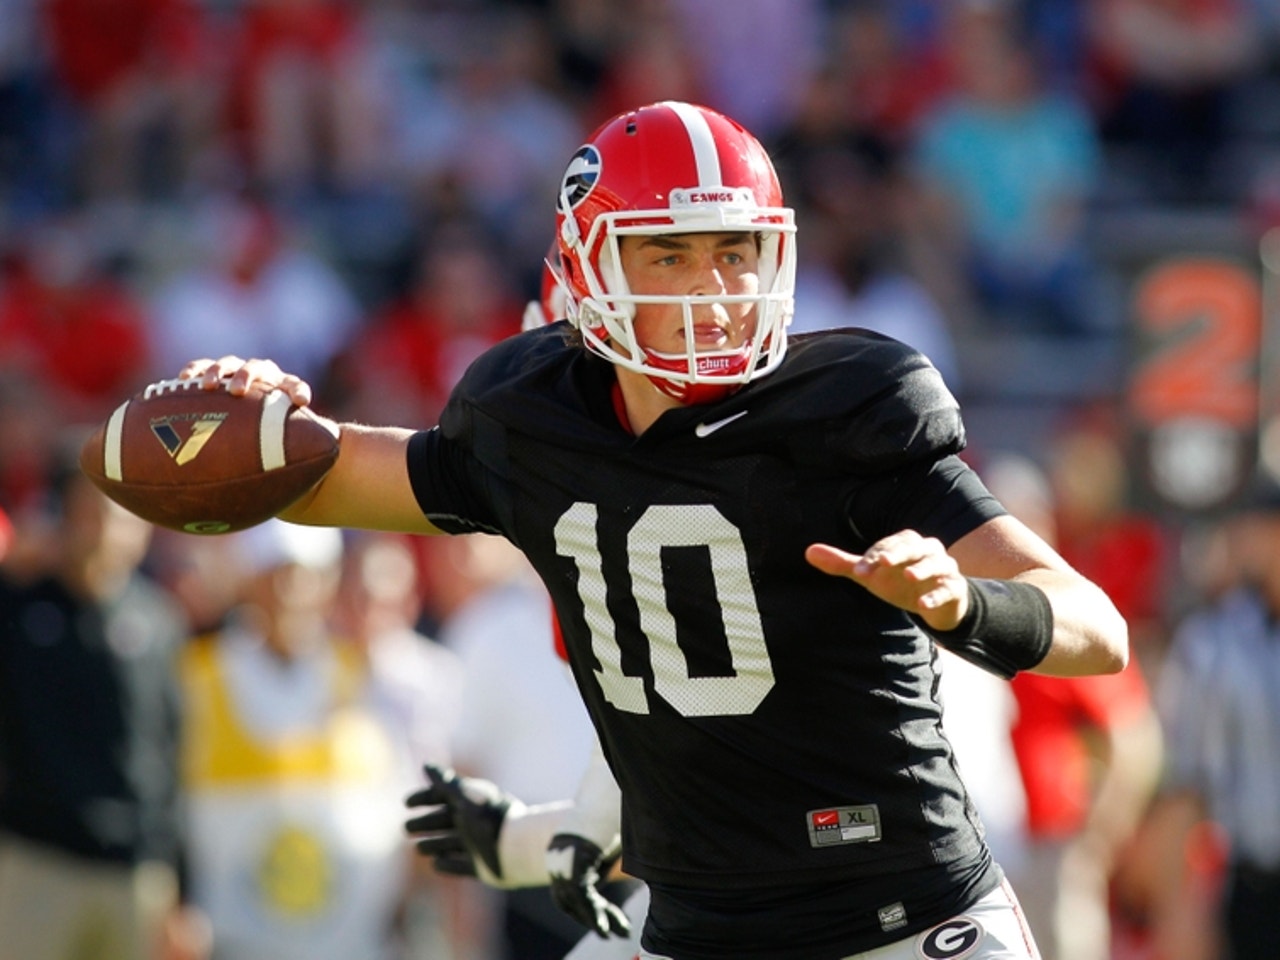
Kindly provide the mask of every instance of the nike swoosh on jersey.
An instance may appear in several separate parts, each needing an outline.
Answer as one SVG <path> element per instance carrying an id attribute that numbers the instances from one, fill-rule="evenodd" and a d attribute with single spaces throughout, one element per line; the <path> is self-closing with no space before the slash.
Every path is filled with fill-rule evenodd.
<path id="1" fill-rule="evenodd" d="M 749 411 L 744 410 L 732 415 L 716 421 L 699 423 L 695 428 L 695 435 L 700 438 L 705 438 L 721 428 L 738 419 L 746 415 Z"/>

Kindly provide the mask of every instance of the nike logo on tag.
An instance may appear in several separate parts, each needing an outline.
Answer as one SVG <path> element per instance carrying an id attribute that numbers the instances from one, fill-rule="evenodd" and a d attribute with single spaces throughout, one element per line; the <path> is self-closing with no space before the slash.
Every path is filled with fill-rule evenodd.
<path id="1" fill-rule="evenodd" d="M 749 411 L 744 410 L 720 420 L 709 422 L 700 423 L 695 428 L 695 435 L 699 438 L 704 438 L 732 422 L 746 415 Z"/>

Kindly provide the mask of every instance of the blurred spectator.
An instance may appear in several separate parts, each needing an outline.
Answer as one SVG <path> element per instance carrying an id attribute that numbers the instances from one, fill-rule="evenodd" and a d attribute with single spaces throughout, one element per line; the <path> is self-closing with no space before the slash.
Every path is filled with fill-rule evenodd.
<path id="1" fill-rule="evenodd" d="M 1166 947 L 1174 935 L 1211 947 L 1219 937 L 1230 960 L 1261 960 L 1275 956 L 1280 934 L 1280 710 L 1280 504 L 1274 491 L 1270 491 L 1252 508 L 1225 522 L 1225 536 L 1236 583 L 1222 595 L 1206 599 L 1182 619 L 1176 630 L 1159 678 L 1158 699 L 1169 742 L 1169 759 L 1162 803 L 1183 813 L 1168 819 L 1183 828 L 1161 838 L 1163 846 L 1180 854 L 1164 861 L 1169 870 L 1160 922 Z M 1210 930 L 1189 930 L 1180 915 L 1197 915 L 1196 904 L 1185 899 L 1187 888 L 1194 890 L 1193 863 L 1186 855 L 1207 817 L 1223 830 L 1228 858 L 1222 900 L 1214 905 Z"/>
<path id="2" fill-rule="evenodd" d="M 935 38 L 923 43 L 911 43 L 899 18 L 902 6 L 897 0 L 868 0 L 843 5 L 832 17 L 827 39 L 826 71 L 834 93 L 827 110 L 900 150 L 910 143 L 920 118 L 952 87 L 952 71 Z"/>
<path id="3" fill-rule="evenodd" d="M 59 417 L 66 423 L 88 423 L 105 418 L 116 405 L 147 382 L 152 360 L 151 333 L 144 302 L 113 273 L 83 217 L 69 213 L 57 219 L 46 219 L 25 234 L 9 254 L 0 286 L 0 368 L 21 369 L 43 383 Z"/>
<path id="4" fill-rule="evenodd" d="M 1242 0 L 1253 20 L 1256 31 L 1256 40 L 1263 45 L 1263 70 L 1273 70 L 1280 62 L 1276 59 L 1280 46 L 1280 7 L 1271 0 Z"/>
<path id="5" fill-rule="evenodd" d="M 679 99 L 701 103 L 709 99 L 705 79 L 700 71 L 699 46 L 696 37 L 685 30 L 669 0 L 643 0 L 628 7 L 630 15 L 624 19 L 613 17 L 607 48 L 599 52 L 599 79 L 593 87 L 593 95 L 580 106 L 588 129 L 626 109 L 666 99 Z M 617 0 L 586 0 L 573 5 L 580 8 L 593 4 L 603 8 L 619 5 Z"/>
<path id="6" fill-rule="evenodd" d="M 43 382 L 26 371 L 10 370 L 0 363 L 0 503 L 13 514 L 25 506 L 31 505 L 41 497 L 57 430 L 65 425 L 58 414 L 57 401 Z"/>
<path id="7" fill-rule="evenodd" d="M 390 719 L 405 741 L 409 761 L 409 786 L 419 784 L 421 763 L 451 756 L 451 745 L 463 706 L 463 667 L 455 653 L 417 630 L 422 608 L 416 559 L 406 539 L 399 535 L 351 532 L 333 618 L 335 630 L 355 644 L 370 675 L 369 697 L 380 715 Z"/>
<path id="8" fill-rule="evenodd" d="M 1078 0 L 1023 0 L 1025 22 L 1034 44 L 1034 53 L 1045 81 L 1051 88 L 1073 91 L 1078 95 L 1086 87 L 1090 50 L 1088 35 L 1088 19 L 1091 2 L 1082 3 Z"/>
<path id="9" fill-rule="evenodd" d="M 1144 816 L 1155 787 L 1161 761 L 1160 727 L 1141 668 L 1135 657 L 1124 671 L 1115 675 L 1066 678 L 1021 674 L 1011 682 L 1018 713 L 1010 733 L 1026 795 L 1026 859 L 1021 868 L 1008 871 L 1045 960 L 1094 960 L 1111 956 L 1110 880 Z M 1055 500 L 1050 480 L 1035 462 L 1018 454 L 993 455 L 983 470 L 987 485 L 1009 510 L 1051 543 L 1061 544 L 1055 532 Z"/>
<path id="10" fill-rule="evenodd" d="M 676 30 L 667 0 L 631 0 L 625 4 L 627 16 L 618 15 L 624 0 L 551 0 L 547 4 L 547 26 L 556 50 L 556 94 L 579 118 L 584 128 L 589 130 L 627 106 L 665 98 L 654 86 L 684 92 L 671 95 L 699 101 L 703 98 L 689 95 L 694 89 L 692 58 L 687 55 L 687 39 Z"/>
<path id="11" fill-rule="evenodd" d="M 158 527 L 154 531 L 145 568 L 183 607 L 193 633 L 201 634 L 215 631 L 221 627 L 238 600 L 239 582 L 234 573 L 239 567 L 238 545 L 235 537 L 217 536 L 198 536 Z"/>
<path id="12" fill-rule="evenodd" d="M 487 5 L 478 12 L 455 21 L 450 61 L 441 64 L 437 76 L 402 90 L 395 120 L 399 145 L 396 159 L 400 176 L 410 184 L 424 218 L 476 218 L 480 227 L 503 240 L 508 255 L 518 264 L 537 265 L 547 246 L 544 198 L 554 196 L 569 158 L 585 133 L 577 116 L 544 86 L 555 67 L 545 26 L 534 15 L 508 7 Z"/>
<path id="13" fill-rule="evenodd" d="M 72 149 L 59 149 L 55 85 L 48 66 L 40 0 L 0 0 L 0 223 L 20 227 L 49 213 L 68 200 L 69 178 L 66 171 L 73 164 Z"/>
<path id="14" fill-rule="evenodd" d="M 434 594 L 443 620 L 437 638 L 463 660 L 467 691 L 454 745 L 455 765 L 459 771 L 493 781 L 529 804 L 546 803 L 575 795 L 596 738 L 566 666 L 553 654 L 552 613 L 548 598 L 522 556 L 501 537 L 477 536 L 431 539 Z M 510 960 L 558 960 L 583 936 L 582 926 L 555 907 L 545 887 L 502 892 L 500 914 L 492 926 L 497 933 L 493 956 Z"/>
<path id="15" fill-rule="evenodd" d="M 687 38 L 700 86 L 706 93 L 706 105 L 733 117 L 766 141 L 788 122 L 798 105 L 819 61 L 827 13 L 821 0 L 735 0 L 732 16 L 726 16 L 722 0 L 666 0 L 677 21 L 679 34 Z"/>
<path id="16" fill-rule="evenodd" d="M 344 0 L 249 0 L 236 6 L 231 45 L 230 124 L 251 182 L 275 201 L 307 200 L 328 189 L 360 192 L 385 175 L 389 130 L 383 79 L 364 31 L 362 5 Z"/>
<path id="17" fill-rule="evenodd" d="M 1015 679 L 1013 687 L 1019 710 L 1012 738 L 1027 795 L 1030 849 L 1026 871 L 1013 879 L 1045 960 L 1092 960 L 1109 954 L 1111 935 L 1109 882 L 1145 814 L 1155 786 L 1161 759 L 1160 733 L 1143 673 L 1135 659 L 1125 671 L 1099 683 L 1083 682 L 1085 678 Z"/>
<path id="18" fill-rule="evenodd" d="M 952 330 L 930 292 L 914 278 L 901 219 L 905 208 L 902 196 L 905 187 L 892 148 L 873 136 L 796 125 L 780 139 L 779 152 L 787 193 L 804 211 L 807 259 L 797 275 L 797 312 L 790 330 L 797 332 L 842 326 L 867 328 L 901 340 L 920 350 L 937 366 L 953 391 L 959 390 L 961 377 Z"/>
<path id="19" fill-rule="evenodd" d="M 452 741 L 461 713 L 464 694 L 463 667 L 454 653 L 416 629 L 422 610 L 417 562 L 408 540 L 400 535 L 350 532 L 334 616 L 335 629 L 354 643 L 369 674 L 369 702 L 403 740 L 408 760 L 405 795 L 421 783 L 421 763 L 452 756 Z M 413 857 L 414 880 L 399 923 L 405 960 L 466 956 L 470 933 L 458 927 L 460 912 L 453 884 L 440 882 L 429 868 L 429 860 Z"/>
<path id="20" fill-rule="evenodd" d="M 1077 87 L 1086 58 L 1085 11 L 1089 4 L 1075 0 L 1016 0 L 1017 14 L 1026 37 L 1048 81 L 1055 87 Z M 836 0 L 836 8 L 856 10 L 867 6 L 883 8 L 899 45 L 915 60 L 928 56 L 931 49 L 945 44 L 954 0 Z"/>
<path id="21" fill-rule="evenodd" d="M 1157 794 L 1113 880 L 1113 925 L 1112 960 L 1226 960 L 1217 921 L 1226 862 L 1226 841 L 1219 826 L 1205 816 L 1203 808 L 1188 794 Z"/>
<path id="22" fill-rule="evenodd" d="M 922 118 L 914 145 L 914 164 L 924 196 L 922 228 L 958 266 L 987 324 L 1068 335 L 1112 334 L 1115 317 L 1099 303 L 1098 277 L 1085 241 L 1085 213 L 1099 173 L 1099 144 L 1085 105 L 1061 92 L 1046 92 L 1012 0 L 965 0 L 952 6 L 946 33 L 948 58 L 957 82 L 957 90 Z"/>
<path id="23" fill-rule="evenodd" d="M 405 295 L 375 314 L 345 348 L 334 363 L 335 396 L 343 396 L 344 415 L 373 422 L 435 422 L 450 391 L 470 363 L 489 346 L 519 330 L 522 303 L 496 249 L 481 231 L 459 225 L 441 228 L 420 251 L 413 279 Z"/>
<path id="24" fill-rule="evenodd" d="M 1133 485 L 1122 441 L 1121 427 L 1109 410 L 1066 412 L 1050 436 L 1046 461 L 1052 492 L 1057 549 L 1075 568 L 1105 589 L 1129 624 L 1131 647 L 1139 660 L 1151 657 L 1165 642 L 1165 610 L 1173 547 L 1172 538 L 1158 519 L 1132 508 Z"/>
<path id="25" fill-rule="evenodd" d="M 382 690 L 363 649 L 336 636 L 331 621 L 342 562 L 342 535 L 334 529 L 295 526 L 275 519 L 238 535 L 243 590 L 232 618 L 219 633 L 193 639 L 184 653 L 183 674 L 190 719 L 183 745 L 192 897 L 209 914 L 218 960 L 382 959 L 393 955 L 396 920 L 408 888 L 410 863 L 400 827 L 402 799 L 417 780 L 402 716 L 380 712 L 394 692 Z"/>
<path id="26" fill-rule="evenodd" d="M 187 630 L 179 607 L 137 568 L 147 550 L 151 527 L 105 498 L 78 469 L 79 431 L 64 437 L 41 511 L 25 510 L 16 516 L 22 563 L 0 569 L 0 931 L 0 957 L 4 960 L 120 960 L 198 960 L 207 953 L 207 933 L 196 912 L 180 906 L 178 869 L 181 841 L 177 763 L 181 716 L 175 661 Z"/>
<path id="27" fill-rule="evenodd" d="M 135 202 L 153 194 L 174 196 L 192 174 L 215 126 L 219 87 L 215 73 L 214 52 L 203 5 L 193 0 L 48 0 L 43 4 L 44 22 L 55 73 L 76 114 L 82 141 L 77 144 L 77 195 L 88 202 Z M 158 163 L 159 156 L 168 159 L 167 169 Z"/>
<path id="28" fill-rule="evenodd" d="M 1221 184 L 1215 180 L 1214 162 L 1230 133 L 1231 93 L 1261 62 L 1261 21 L 1246 0 L 1097 0 L 1087 5 L 1093 70 L 1091 89 L 1103 136 L 1110 145 L 1126 149 L 1131 155 L 1126 169 L 1145 196 L 1162 200 L 1197 199 Z"/>
<path id="29" fill-rule="evenodd" d="M 329 262 L 303 245 L 295 225 L 265 205 L 248 200 L 223 198 L 203 208 L 196 222 L 200 246 L 191 262 L 178 267 L 159 281 L 150 301 L 158 376 L 173 376 L 192 357 L 226 355 L 279 357 L 302 375 L 318 380 L 331 358 L 351 334 L 359 319 L 360 307 L 344 279 Z"/>

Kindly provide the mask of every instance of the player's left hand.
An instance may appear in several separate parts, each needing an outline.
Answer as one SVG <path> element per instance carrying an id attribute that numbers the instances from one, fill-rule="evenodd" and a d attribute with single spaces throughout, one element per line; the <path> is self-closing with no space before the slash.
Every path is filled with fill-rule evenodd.
<path id="1" fill-rule="evenodd" d="M 967 612 L 969 604 L 969 584 L 939 539 L 924 537 L 912 530 L 905 530 L 880 539 L 859 556 L 826 544 L 813 544 L 806 551 L 806 561 L 825 573 L 848 578 L 861 585 L 882 600 L 917 616 L 934 630 L 945 631 L 955 628 Z"/>
<path id="2" fill-rule="evenodd" d="M 430 784 L 405 799 L 408 808 L 427 807 L 426 811 L 406 821 L 405 830 L 415 838 L 418 851 L 431 858 L 440 873 L 479 877 L 487 883 L 497 886 L 503 875 L 498 840 L 504 820 L 516 800 L 488 780 L 459 776 L 453 771 L 427 764 L 423 767 Z"/>
<path id="3" fill-rule="evenodd" d="M 627 938 L 631 933 L 630 922 L 621 908 L 604 897 L 599 888 L 619 854 L 615 852 L 607 854 L 594 842 L 578 834 L 560 833 L 552 837 L 546 855 L 552 897 L 557 906 L 580 923 L 604 938 L 614 935 Z"/>

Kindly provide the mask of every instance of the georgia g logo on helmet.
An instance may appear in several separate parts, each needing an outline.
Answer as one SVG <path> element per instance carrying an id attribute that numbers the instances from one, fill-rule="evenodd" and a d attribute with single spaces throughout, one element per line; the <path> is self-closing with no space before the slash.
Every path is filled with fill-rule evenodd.
<path id="1" fill-rule="evenodd" d="M 598 150 L 591 143 L 581 147 L 572 157 L 567 167 L 562 181 L 560 195 L 562 204 L 569 209 L 578 205 L 592 190 L 599 178 L 602 167 L 602 161 Z"/>

